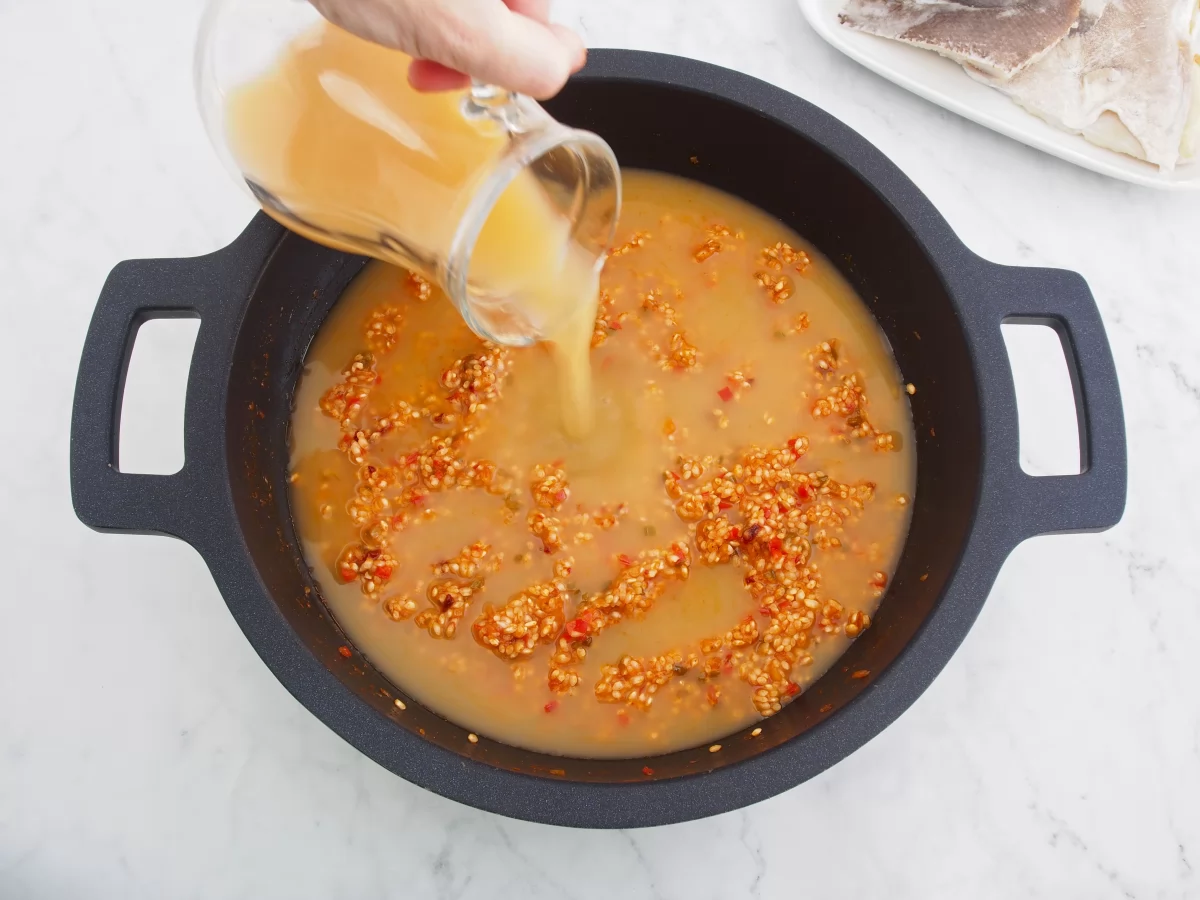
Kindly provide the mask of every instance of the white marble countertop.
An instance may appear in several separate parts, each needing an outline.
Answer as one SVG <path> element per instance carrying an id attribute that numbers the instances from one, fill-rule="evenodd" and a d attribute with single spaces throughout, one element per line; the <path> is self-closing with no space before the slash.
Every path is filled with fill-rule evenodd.
<path id="1" fill-rule="evenodd" d="M 189 54 L 201 0 L 0 1 L 0 55 L 8 75 L 0 100 L 0 281 L 5 315 L 0 368 L 9 413 L 0 423 L 0 496 L 6 585 L 0 600 L 0 898 L 334 897 L 531 898 L 949 897 L 1200 898 L 1200 351 L 1200 195 L 1168 195 L 1103 179 L 1002 138 L 910 96 L 837 55 L 810 33 L 792 0 L 570 0 L 558 12 L 595 46 L 628 46 L 698 57 L 764 78 L 815 102 L 867 136 L 915 180 L 972 249 L 997 261 L 1067 267 L 1087 276 L 1106 320 L 1123 387 L 1130 438 L 1130 499 L 1124 522 L 1108 534 L 1032 540 L 1012 555 L 970 637 L 930 690 L 887 732 L 821 777 L 759 806 L 706 821 L 640 832 L 588 833 L 512 822 L 446 801 L 395 778 L 329 732 L 277 683 L 239 632 L 195 551 L 169 539 L 95 535 L 76 522 L 66 479 L 70 406 L 79 347 L 106 271 L 121 258 L 196 255 L 228 243 L 252 212 L 215 161 L 192 106 Z"/>

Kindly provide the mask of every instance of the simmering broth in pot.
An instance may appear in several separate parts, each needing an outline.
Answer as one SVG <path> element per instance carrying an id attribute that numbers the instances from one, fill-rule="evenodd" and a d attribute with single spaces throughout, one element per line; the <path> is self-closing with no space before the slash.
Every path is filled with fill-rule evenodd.
<path id="1" fill-rule="evenodd" d="M 564 435 L 551 354 L 543 348 L 508 350 L 485 344 L 466 328 L 449 302 L 426 282 L 375 262 L 346 291 L 311 347 L 297 393 L 292 432 L 292 507 L 302 544 L 329 606 L 356 646 L 410 696 L 476 734 L 534 750 L 581 757 L 640 757 L 710 743 L 777 711 L 819 677 L 869 625 L 903 547 L 915 481 L 914 441 L 906 388 L 872 316 L 828 261 L 769 215 L 714 189 L 660 173 L 626 172 L 622 230 L 601 279 L 601 302 L 592 342 L 595 429 L 582 441 Z"/>

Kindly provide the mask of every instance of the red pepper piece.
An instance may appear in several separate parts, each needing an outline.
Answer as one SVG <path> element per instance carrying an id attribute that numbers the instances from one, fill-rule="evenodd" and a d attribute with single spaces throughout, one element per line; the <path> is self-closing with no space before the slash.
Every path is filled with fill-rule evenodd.
<path id="1" fill-rule="evenodd" d="M 620 554 L 617 558 L 620 565 L 624 568 L 628 568 L 633 565 L 633 561 L 627 554 Z"/>
<path id="2" fill-rule="evenodd" d="M 734 397 L 733 391 L 728 387 L 723 387 L 717 392 L 723 401 L 727 402 L 731 401 Z"/>
<path id="3" fill-rule="evenodd" d="M 565 626 L 565 632 L 572 641 L 580 640 L 588 635 L 590 628 L 590 623 L 585 619 L 581 617 L 570 621 Z"/>
<path id="4" fill-rule="evenodd" d="M 557 700 L 551 700 L 545 704 L 544 709 L 545 713 L 552 713 L 558 707 L 559 703 Z"/>

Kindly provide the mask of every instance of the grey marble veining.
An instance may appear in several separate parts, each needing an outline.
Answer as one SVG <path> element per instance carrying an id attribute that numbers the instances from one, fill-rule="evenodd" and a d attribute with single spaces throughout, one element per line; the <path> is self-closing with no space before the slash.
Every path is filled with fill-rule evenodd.
<path id="1" fill-rule="evenodd" d="M 1124 522 L 1109 534 L 1032 540 L 1011 556 L 972 635 L 933 687 L 885 734 L 817 780 L 756 807 L 710 820 L 635 833 L 589 833 L 534 826 L 472 811 L 408 785 L 366 760 L 299 707 L 259 661 L 234 625 L 197 554 L 176 541 L 94 535 L 73 519 L 66 480 L 69 410 L 78 351 L 98 289 L 112 263 L 127 257 L 195 255 L 228 243 L 253 211 L 215 161 L 193 107 L 189 58 L 200 0 L 0 0 L 0 54 L 7 77 L 0 98 L 0 281 L 4 310 L 0 372 L 7 413 L 0 421 L 0 526 L 7 582 L 0 599 L 0 898 L 379 897 L 671 900 L 829 896 L 909 898 L 1180 898 L 1200 896 L 1200 359 L 1200 196 L 1163 194 L 1107 180 L 1005 139 L 909 95 L 837 55 L 808 30 L 792 0 L 565 0 L 557 13 L 596 46 L 634 47 L 688 55 L 744 71 L 807 97 L 863 133 L 915 180 L 975 251 L 998 262 L 1069 267 L 1087 276 L 1106 320 L 1123 386 L 1130 439 L 1130 501 Z"/>

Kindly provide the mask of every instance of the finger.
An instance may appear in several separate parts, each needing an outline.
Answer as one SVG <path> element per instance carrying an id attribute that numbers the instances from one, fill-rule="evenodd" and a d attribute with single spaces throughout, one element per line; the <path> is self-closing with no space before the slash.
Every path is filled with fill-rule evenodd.
<path id="1" fill-rule="evenodd" d="M 564 46 L 573 60 L 569 70 L 574 73 L 583 67 L 587 58 L 586 48 L 578 34 L 566 26 L 550 22 L 550 0 L 504 0 L 505 5 L 514 13 L 521 15 L 547 26 Z"/>
<path id="2" fill-rule="evenodd" d="M 582 68 L 586 61 L 586 49 L 578 34 L 566 26 L 550 22 L 550 0 L 504 0 L 506 6 L 513 12 L 524 16 L 549 27 L 555 35 L 568 51 L 574 61 L 571 65 L 571 73 L 575 72 Z"/>
<path id="3" fill-rule="evenodd" d="M 319 13 L 335 25 L 361 38 L 409 53 L 413 51 L 412 28 L 408 26 L 408 19 L 405 0 L 400 0 L 394 6 L 386 0 L 309 0 Z"/>
<path id="4" fill-rule="evenodd" d="M 574 31 L 566 26 L 558 24 L 550 24 L 550 28 L 560 42 L 566 48 L 571 59 L 570 70 L 572 74 L 583 68 L 587 59 L 587 49 L 580 36 Z"/>
<path id="5" fill-rule="evenodd" d="M 569 75 L 581 65 L 585 55 L 582 42 L 572 33 L 563 34 L 528 17 L 504 9 L 490 24 L 491 40 L 484 53 L 469 66 L 458 66 L 478 78 L 541 99 L 551 97 L 561 89 Z"/>
<path id="6" fill-rule="evenodd" d="M 527 17 L 545 25 L 549 24 L 550 0 L 504 0 L 506 6 L 513 12 Z"/>
<path id="7" fill-rule="evenodd" d="M 414 60 L 409 69 L 408 78 L 410 85 L 419 92 L 436 92 L 460 90 L 469 86 L 471 82 L 470 76 L 431 60 Z"/>

